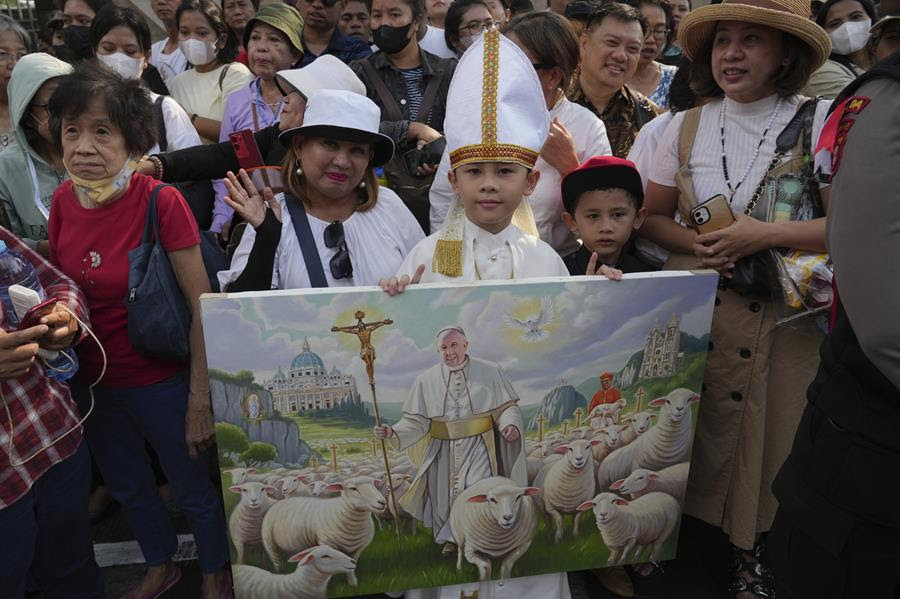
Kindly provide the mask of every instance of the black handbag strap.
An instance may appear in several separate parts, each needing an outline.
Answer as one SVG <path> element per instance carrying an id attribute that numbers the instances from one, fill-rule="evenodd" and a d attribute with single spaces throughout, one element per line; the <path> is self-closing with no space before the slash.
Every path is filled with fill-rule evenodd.
<path id="1" fill-rule="evenodd" d="M 382 103 L 383 120 L 399 121 L 403 119 L 403 114 L 396 100 L 387 87 L 375 68 L 368 59 L 363 59 L 359 61 L 375 91 Z"/>
<path id="2" fill-rule="evenodd" d="M 157 142 L 160 152 L 167 152 L 167 133 L 162 104 L 166 97 L 161 95 L 155 100 L 155 107 L 157 123 Z"/>
<path id="3" fill-rule="evenodd" d="M 310 226 L 307 214 L 300 200 L 285 192 L 285 201 L 303 257 L 312 288 L 318 288 L 329 287 Z"/>
<path id="4" fill-rule="evenodd" d="M 441 79 L 436 73 L 429 80 L 423 95 L 416 121 L 422 123 L 426 123 L 434 103 L 440 85 Z"/>
<path id="5" fill-rule="evenodd" d="M 159 227 L 157 205 L 157 197 L 161 189 L 172 186 L 165 184 L 159 184 L 152 190 L 148 204 L 145 228 L 142 239 L 142 244 L 146 244 L 155 239 L 159 240 L 158 233 Z"/>

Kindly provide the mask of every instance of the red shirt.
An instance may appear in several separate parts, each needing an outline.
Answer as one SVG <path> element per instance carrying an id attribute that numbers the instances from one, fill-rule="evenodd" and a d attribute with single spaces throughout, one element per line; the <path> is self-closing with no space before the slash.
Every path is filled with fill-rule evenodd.
<path id="1" fill-rule="evenodd" d="M 45 472 L 74 453 L 82 440 L 79 412 L 71 397 L 68 385 L 46 377 L 43 360 L 36 359 L 33 366 L 24 376 L 0 381 L 0 385 L 9 413 L 8 417 L 5 410 L 0 410 L 0 511 L 20 499 Z M 36 268 L 38 276 L 47 297 L 54 298 L 68 306 L 82 321 L 87 323 L 87 312 L 83 297 L 77 286 L 41 256 L 30 249 L 9 231 L 0 226 L 0 237 L 10 249 L 19 253 Z M 6 331 L 16 330 L 8 320 L 4 310 L 0 310 L 0 326 Z M 9 443 L 9 417 L 14 424 L 11 456 L 8 451 Z M 12 465 L 26 460 L 47 446 L 51 446 L 20 466 Z M 83 343 L 94 343 L 89 339 Z"/>
<path id="2" fill-rule="evenodd" d="M 54 192 L 49 221 L 49 235 L 52 261 L 79 285 L 84 292 L 92 316 L 93 330 L 104 346 L 108 362 L 106 373 L 101 384 L 107 387 L 137 387 L 156 383 L 172 376 L 185 367 L 184 363 L 144 356 L 135 350 L 128 337 L 126 308 L 124 302 L 127 293 L 129 268 L 128 251 L 139 246 L 143 234 L 150 194 L 158 182 L 148 176 L 133 174 L 129 188 L 122 197 L 107 205 L 92 209 L 84 208 L 75 196 L 71 181 L 66 181 Z M 157 201 L 160 241 L 167 252 L 184 249 L 199 244 L 198 227 L 186 202 L 176 189 L 168 187 L 159 192 Z M 102 368 L 102 357 L 96 345 L 83 343 L 78 349 L 80 363 L 79 380 L 94 381 Z"/>
<path id="3" fill-rule="evenodd" d="M 614 403 L 620 399 L 621 397 L 619 390 L 614 387 L 611 387 L 607 390 L 605 390 L 601 387 L 594 395 L 588 409 L 589 414 L 597 405 Z"/>

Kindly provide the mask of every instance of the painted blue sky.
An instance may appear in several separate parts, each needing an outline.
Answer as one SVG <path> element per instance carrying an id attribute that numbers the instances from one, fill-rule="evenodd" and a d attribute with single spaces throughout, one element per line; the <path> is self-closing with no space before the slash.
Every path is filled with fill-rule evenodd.
<path id="1" fill-rule="evenodd" d="M 681 319 L 681 330 L 698 337 L 708 332 L 713 306 L 716 279 L 715 275 L 673 275 L 658 273 L 653 276 L 634 276 L 620 282 L 589 278 L 541 280 L 460 286 L 423 285 L 411 287 L 406 293 L 393 297 L 374 289 L 316 290 L 211 296 L 201 300 L 209 366 L 229 372 L 245 369 L 253 371 L 259 383 L 271 377 L 279 366 L 286 371 L 295 355 L 301 352 L 305 337 L 327 366 L 354 375 L 364 401 L 371 398 L 356 336 L 330 332 L 331 326 L 355 325 L 353 314 L 358 308 L 366 312 L 366 322 L 390 318 L 395 322 L 375 332 L 377 400 L 385 402 L 403 402 L 416 376 L 440 360 L 433 340 L 436 332 L 450 325 L 462 326 L 468 334 L 470 355 L 499 363 L 509 375 L 524 404 L 536 403 L 563 379 L 576 384 L 605 370 L 619 370 L 633 353 L 642 349 L 646 336 L 656 323 L 662 327 L 674 313 Z M 537 315 L 542 297 L 551 299 L 554 319 L 546 326 L 550 337 L 538 342 L 525 342 L 520 331 L 504 323 L 504 313 L 523 319 Z"/>

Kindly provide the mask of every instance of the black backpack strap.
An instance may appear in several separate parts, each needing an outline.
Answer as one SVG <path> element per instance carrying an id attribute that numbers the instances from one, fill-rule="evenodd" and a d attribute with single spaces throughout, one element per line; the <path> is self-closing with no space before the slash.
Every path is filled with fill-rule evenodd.
<path id="1" fill-rule="evenodd" d="M 163 103 L 165 99 L 165 96 L 159 95 L 155 102 L 155 111 L 157 123 L 157 142 L 160 152 L 166 152 L 168 144 L 167 141 L 167 132 L 163 110 Z"/>
<path id="2" fill-rule="evenodd" d="M 285 204 L 291 217 L 293 227 L 299 244 L 310 281 L 312 287 L 317 288 L 329 287 L 327 281 L 319 254 L 312 233 L 306 212 L 300 200 L 285 192 Z"/>

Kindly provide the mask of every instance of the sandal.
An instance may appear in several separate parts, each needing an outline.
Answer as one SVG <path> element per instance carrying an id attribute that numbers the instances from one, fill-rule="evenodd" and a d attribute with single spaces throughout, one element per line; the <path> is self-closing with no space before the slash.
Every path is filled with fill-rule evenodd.
<path id="1" fill-rule="evenodd" d="M 735 598 L 741 593 L 750 593 L 760 599 L 775 599 L 774 582 L 774 577 L 771 571 L 760 563 L 761 557 L 765 550 L 764 542 L 759 542 L 751 552 L 732 546 L 733 555 L 732 570 L 733 579 L 727 589 Z"/>

